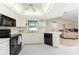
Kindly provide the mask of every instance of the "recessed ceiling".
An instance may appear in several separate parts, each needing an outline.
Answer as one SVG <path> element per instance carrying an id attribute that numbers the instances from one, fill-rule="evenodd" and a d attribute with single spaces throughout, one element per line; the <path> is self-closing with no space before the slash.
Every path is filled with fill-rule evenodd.
<path id="1" fill-rule="evenodd" d="M 32 16 L 36 15 L 34 16 L 41 16 L 48 12 L 49 9 L 52 4 L 50 3 L 17 3 L 11 4 L 13 3 L 10 4 L 10 3 L 6 5 L 16 10 L 16 12 L 17 12 L 22 15 Z"/>
<path id="2" fill-rule="evenodd" d="M 76 19 L 77 17 L 77 11 L 76 13 L 78 6 L 79 8 L 79 4 L 63 3 L 10 3 L 8 4 L 4 4 L 9 7 L 11 8 L 9 9 L 11 9 L 20 15 L 26 18 L 33 18 L 31 19 L 38 17 L 36 18 L 40 17 L 38 18 L 43 18 L 44 17 L 46 19 L 54 18 L 58 17 L 62 17 L 70 19 Z M 74 11 L 71 10 L 76 10 Z M 31 16 L 33 17 L 30 17 Z"/>

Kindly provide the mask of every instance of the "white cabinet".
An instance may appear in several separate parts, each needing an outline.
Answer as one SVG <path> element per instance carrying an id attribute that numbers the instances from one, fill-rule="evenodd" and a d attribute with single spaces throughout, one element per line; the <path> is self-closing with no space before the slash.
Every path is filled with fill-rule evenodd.
<path id="1" fill-rule="evenodd" d="M 53 32 L 53 46 L 58 47 L 59 47 L 60 43 L 60 32 Z"/>
<path id="2" fill-rule="evenodd" d="M 9 41 L 9 40 L 2 43 L 0 43 L 0 55 L 9 55 L 9 50 L 10 52 L 9 47 Z"/>
<path id="3" fill-rule="evenodd" d="M 16 20 L 16 27 L 26 27 L 26 21 L 23 19 L 18 19 L 20 20 Z"/>
<path id="4" fill-rule="evenodd" d="M 39 27 L 45 27 L 46 25 L 46 21 L 44 20 L 40 20 L 39 23 Z"/>
<path id="5" fill-rule="evenodd" d="M 52 42 L 54 43 L 52 44 L 53 46 L 58 47 L 60 46 L 60 32 L 46 32 L 46 33 L 51 33 L 52 34 Z M 51 38 L 49 37 L 49 38 Z M 48 37 L 48 36 L 47 36 Z M 50 40 L 51 40 L 51 39 Z"/>
<path id="6" fill-rule="evenodd" d="M 22 36 L 22 41 L 23 45 L 26 44 L 35 44 L 40 43 L 44 43 L 44 40 L 43 35 L 45 34 L 41 33 L 24 33 Z"/>

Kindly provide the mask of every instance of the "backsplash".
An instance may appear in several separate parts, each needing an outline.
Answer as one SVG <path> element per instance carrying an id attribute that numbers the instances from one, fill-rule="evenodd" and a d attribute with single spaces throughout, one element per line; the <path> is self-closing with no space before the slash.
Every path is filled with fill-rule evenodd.
<path id="1" fill-rule="evenodd" d="M 17 34 L 15 33 L 20 34 L 24 33 L 26 28 L 22 27 L 0 27 L 0 29 L 11 29 L 11 34 Z"/>
<path id="2" fill-rule="evenodd" d="M 23 27 L 17 27 L 15 28 L 11 28 L 11 32 L 12 34 L 16 33 L 21 34 L 25 32 L 25 28 Z"/>

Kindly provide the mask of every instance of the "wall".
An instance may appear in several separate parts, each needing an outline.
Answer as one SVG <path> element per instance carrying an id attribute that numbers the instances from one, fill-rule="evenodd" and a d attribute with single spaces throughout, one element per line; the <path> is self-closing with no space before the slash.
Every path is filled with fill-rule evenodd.
<path id="1" fill-rule="evenodd" d="M 65 24 L 66 28 L 77 28 L 78 30 L 78 23 L 79 22 L 70 20 L 64 19 L 60 19 L 58 23 L 59 23 L 59 26 L 61 30 L 63 28 L 63 24 Z M 76 18 L 75 20 L 77 20 Z"/>
<path id="2" fill-rule="evenodd" d="M 63 29 L 63 24 L 65 24 L 66 28 L 78 28 L 78 22 L 76 21 L 74 21 L 66 19 L 60 18 L 56 18 L 58 19 L 51 19 L 46 21 L 46 31 L 50 32 L 54 31 L 52 29 L 54 28 L 51 27 L 52 23 L 53 22 L 57 22 L 59 27 L 57 28 L 62 29 Z M 77 20 L 76 18 L 75 20 Z"/>

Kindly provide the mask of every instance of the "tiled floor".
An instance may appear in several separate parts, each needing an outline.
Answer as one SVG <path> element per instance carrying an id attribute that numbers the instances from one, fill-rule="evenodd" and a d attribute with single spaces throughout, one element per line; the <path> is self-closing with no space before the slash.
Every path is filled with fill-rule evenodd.
<path id="1" fill-rule="evenodd" d="M 19 55 L 77 55 L 78 53 L 78 47 L 76 46 L 73 47 L 61 46 L 58 48 L 51 46 L 43 44 L 39 44 L 35 45 L 25 45 L 23 49 L 22 50 Z"/>

